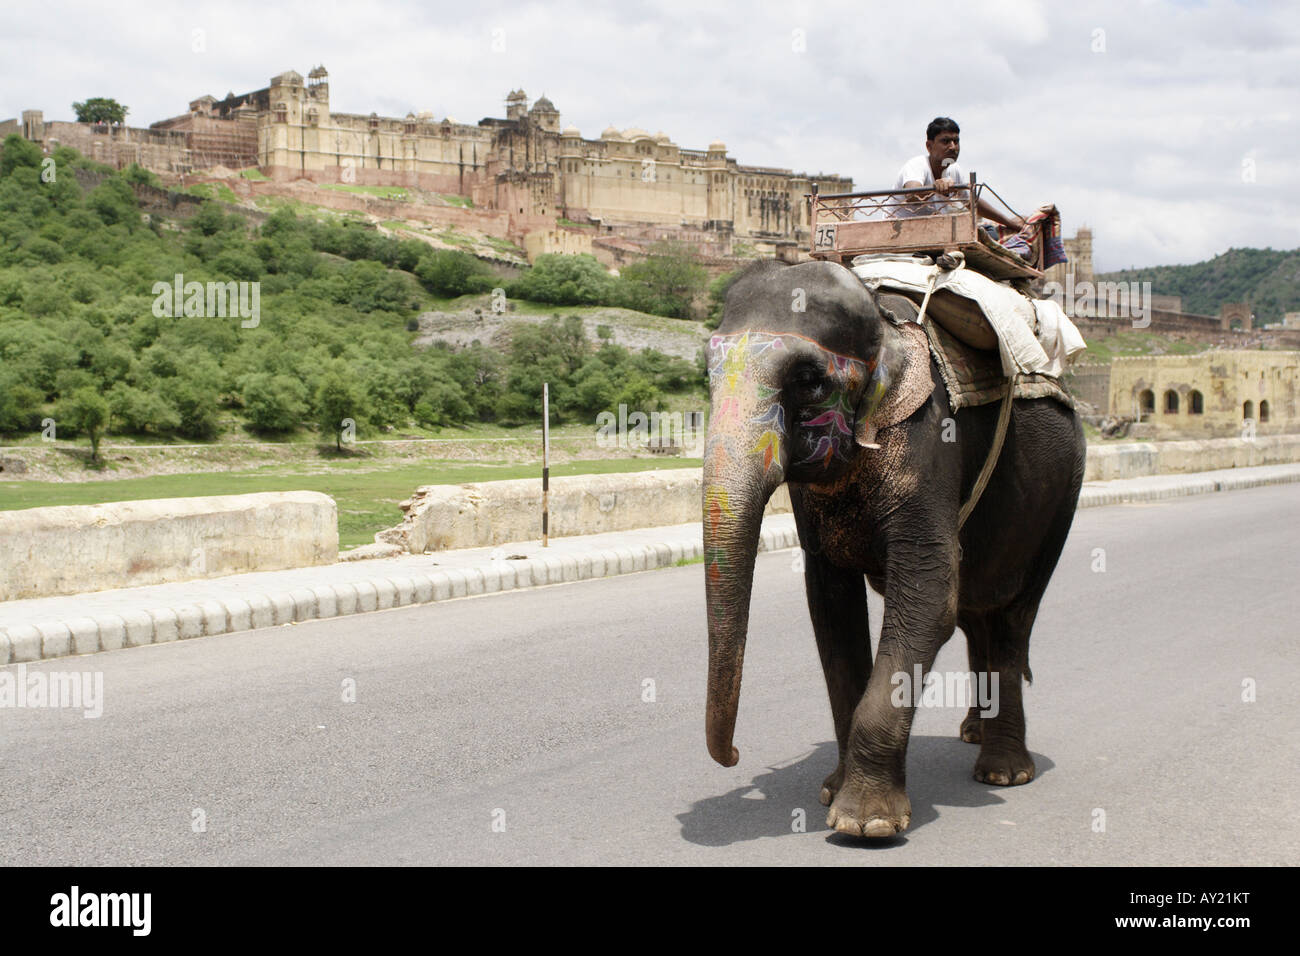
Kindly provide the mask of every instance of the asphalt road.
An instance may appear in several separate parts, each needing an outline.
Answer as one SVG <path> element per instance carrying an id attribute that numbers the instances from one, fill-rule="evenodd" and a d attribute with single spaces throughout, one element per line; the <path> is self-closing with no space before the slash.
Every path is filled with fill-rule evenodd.
<path id="1" fill-rule="evenodd" d="M 920 709 L 907 761 L 912 827 L 896 841 L 860 843 L 829 833 L 816 796 L 835 754 L 829 710 L 793 552 L 760 557 L 737 735 L 739 766 L 725 770 L 708 759 L 703 740 L 705 637 L 702 565 L 28 665 L 27 672 L 98 671 L 104 675 L 103 715 L 87 720 L 80 711 L 0 707 L 0 864 L 751 864 L 1292 864 L 1300 855 L 1297 757 L 1300 490 L 1283 486 L 1081 511 L 1038 618 L 1030 653 L 1036 681 L 1026 694 L 1030 746 L 1039 774 L 1028 786 L 1001 789 L 970 778 L 977 748 L 957 740 L 960 709 Z M 966 670 L 960 634 L 940 653 L 939 670 Z M 1242 701 L 1246 680 L 1254 681 L 1255 701 Z"/>

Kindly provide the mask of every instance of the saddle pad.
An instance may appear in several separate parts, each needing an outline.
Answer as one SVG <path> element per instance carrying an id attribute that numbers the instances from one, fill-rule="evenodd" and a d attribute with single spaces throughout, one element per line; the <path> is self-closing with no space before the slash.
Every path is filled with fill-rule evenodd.
<path id="1" fill-rule="evenodd" d="M 948 389 L 952 410 L 1000 401 L 1006 393 L 1007 379 L 1003 374 L 998 353 L 973 349 L 963 345 L 936 323 L 925 321 L 925 328 L 931 352 Z M 1073 399 L 1056 380 L 1039 373 L 1025 373 L 1020 376 L 1013 392 L 1013 398 L 1037 399 L 1053 398 L 1072 410 L 1075 406 Z"/>

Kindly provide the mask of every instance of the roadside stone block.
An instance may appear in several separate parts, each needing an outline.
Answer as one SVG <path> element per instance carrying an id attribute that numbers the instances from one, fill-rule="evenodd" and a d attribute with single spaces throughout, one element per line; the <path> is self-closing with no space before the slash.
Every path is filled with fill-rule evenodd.
<path id="1" fill-rule="evenodd" d="M 515 570 L 514 562 L 504 561 L 495 562 L 495 569 L 497 573 L 499 581 L 499 590 L 503 591 L 512 590 L 518 587 Z"/>
<path id="2" fill-rule="evenodd" d="M 534 583 L 532 561 L 513 561 L 509 563 L 513 571 L 515 578 L 515 588 L 519 589 L 531 587 Z"/>
<path id="3" fill-rule="evenodd" d="M 281 592 L 267 595 L 273 609 L 273 623 L 277 626 L 292 623 L 295 619 L 295 603 L 289 593 Z"/>
<path id="4" fill-rule="evenodd" d="M 176 609 L 178 639 L 190 639 L 201 636 L 203 632 L 203 613 L 197 606 L 188 605 Z"/>
<path id="5" fill-rule="evenodd" d="M 451 595 L 451 586 L 450 581 L 445 572 L 440 570 L 428 572 L 426 576 L 433 588 L 433 596 L 432 600 L 435 602 L 448 600 Z"/>
<path id="6" fill-rule="evenodd" d="M 390 581 L 383 579 L 375 579 L 367 583 L 375 590 L 375 607 L 380 610 L 392 608 L 396 605 L 397 592 L 395 587 Z"/>
<path id="7" fill-rule="evenodd" d="M 235 632 L 252 629 L 253 610 L 248 601 L 238 598 L 232 598 L 222 602 L 228 616 L 228 632 Z"/>
<path id="8" fill-rule="evenodd" d="M 67 622 L 71 638 L 71 654 L 87 654 L 96 652 L 100 650 L 98 622 L 90 618 L 84 617 Z"/>
<path id="9" fill-rule="evenodd" d="M 337 598 L 334 587 L 319 585 L 314 586 L 311 590 L 316 602 L 317 617 L 321 619 L 336 617 L 337 613 Z"/>
<path id="10" fill-rule="evenodd" d="M 7 629 L 10 650 L 9 661 L 13 663 L 35 661 L 41 658 L 42 635 L 33 625 L 19 625 Z"/>
<path id="11" fill-rule="evenodd" d="M 8 664 L 10 660 L 11 650 L 11 644 L 6 629 L 0 629 L 0 666 Z"/>
<path id="12" fill-rule="evenodd" d="M 294 621 L 300 621 L 314 620 L 317 616 L 317 599 L 312 590 L 305 588 L 299 588 L 289 592 L 294 604 Z"/>
<path id="13" fill-rule="evenodd" d="M 215 635 L 227 633 L 230 629 L 229 624 L 229 618 L 226 608 L 219 601 L 208 599 L 197 604 L 201 617 L 202 635 Z"/>
<path id="14" fill-rule="evenodd" d="M 494 593 L 500 591 L 500 573 L 497 563 L 488 566 L 477 568 L 482 577 L 483 587 L 483 593 Z"/>
<path id="15" fill-rule="evenodd" d="M 408 606 L 414 602 L 415 584 L 409 576 L 396 576 L 388 579 L 395 592 L 394 606 Z"/>
<path id="16" fill-rule="evenodd" d="M 42 637 L 41 648 L 41 658 L 47 659 L 65 656 L 71 653 L 71 634 L 67 626 L 61 623 L 38 624 L 37 628 Z"/>
<path id="17" fill-rule="evenodd" d="M 153 618 L 146 612 L 135 610 L 127 610 L 121 614 L 125 629 L 125 646 L 130 647 L 147 645 L 153 643 L 155 626 Z"/>
<path id="18" fill-rule="evenodd" d="M 349 582 L 334 586 L 336 601 L 336 616 L 347 616 L 357 613 L 359 600 L 355 586 Z"/>
<path id="19" fill-rule="evenodd" d="M 177 615 L 175 611 L 169 608 L 161 608 L 148 612 L 153 621 L 154 644 L 176 641 L 179 637 L 179 628 Z"/>
<path id="20" fill-rule="evenodd" d="M 119 649 L 125 646 L 126 630 L 124 621 L 120 616 L 108 614 L 96 619 L 99 636 L 99 643 L 100 649 L 105 651 Z"/>
<path id="21" fill-rule="evenodd" d="M 260 629 L 273 626 L 275 622 L 274 608 L 268 596 L 261 594 L 252 594 L 247 599 L 251 614 L 251 629 Z"/>
<path id="22" fill-rule="evenodd" d="M 362 581 L 355 585 L 357 600 L 356 612 L 370 612 L 378 609 L 378 598 L 376 589 L 373 583 L 369 581 Z"/>
<path id="23" fill-rule="evenodd" d="M 466 586 L 466 596 L 478 595 L 484 593 L 483 573 L 477 568 L 471 568 L 462 569 Z"/>
<path id="24" fill-rule="evenodd" d="M 447 576 L 450 583 L 451 593 L 451 597 L 456 598 L 464 598 L 467 594 L 467 586 L 465 572 L 461 569 L 449 569 L 444 572 Z"/>
<path id="25" fill-rule="evenodd" d="M 417 604 L 431 603 L 434 600 L 433 583 L 426 574 L 418 574 L 411 579 L 413 588 L 412 603 Z"/>

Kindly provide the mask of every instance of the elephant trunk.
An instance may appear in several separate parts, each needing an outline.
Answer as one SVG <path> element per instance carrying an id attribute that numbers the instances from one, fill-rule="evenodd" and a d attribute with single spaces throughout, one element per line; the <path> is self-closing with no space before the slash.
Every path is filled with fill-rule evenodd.
<path id="1" fill-rule="evenodd" d="M 733 435 L 739 442 L 710 441 L 703 466 L 704 523 L 703 540 L 706 571 L 706 590 L 709 651 L 706 713 L 706 741 L 711 756 L 722 766 L 734 766 L 740 758 L 733 741 L 739 698 L 755 561 L 765 505 L 780 481 L 782 462 L 773 468 L 751 455 L 741 460 L 729 457 L 724 446 L 748 448 L 753 442 L 752 434 Z"/>

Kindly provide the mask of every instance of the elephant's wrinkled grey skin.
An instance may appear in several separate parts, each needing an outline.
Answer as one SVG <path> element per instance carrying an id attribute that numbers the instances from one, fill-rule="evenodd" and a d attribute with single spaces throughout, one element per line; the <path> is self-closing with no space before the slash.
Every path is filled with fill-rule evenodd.
<path id="1" fill-rule="evenodd" d="M 739 760 L 733 741 L 757 541 L 764 505 L 781 481 L 788 481 L 805 564 L 807 599 L 828 689 L 840 758 L 820 793 L 832 828 L 869 838 L 895 835 L 910 823 L 910 804 L 905 792 L 905 755 L 915 708 L 892 703 L 893 675 L 929 668 L 957 625 L 967 634 L 971 671 L 997 673 L 999 712 L 983 719 L 973 707 L 960 727 L 962 739 L 980 744 L 974 777 L 986 783 L 1013 785 L 1032 780 L 1035 767 L 1026 747 L 1020 682 L 1029 678 L 1028 642 L 1035 615 L 1071 525 L 1084 470 L 1085 442 L 1076 414 L 1052 399 L 1016 400 L 1001 456 L 976 509 L 958 535 L 958 513 L 976 481 L 995 433 L 998 403 L 952 412 L 938 368 L 930 361 L 931 393 L 909 418 L 875 432 L 876 401 L 899 380 L 902 331 L 884 319 L 877 299 L 845 267 L 820 261 L 793 266 L 764 262 L 736 280 L 727 298 L 722 323 L 709 343 L 711 415 L 704 467 L 705 550 L 709 640 L 706 736 L 711 756 L 727 767 Z M 886 601 L 875 665 L 871 657 L 864 575 Z"/>

